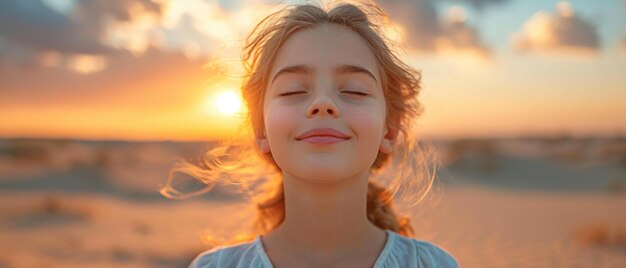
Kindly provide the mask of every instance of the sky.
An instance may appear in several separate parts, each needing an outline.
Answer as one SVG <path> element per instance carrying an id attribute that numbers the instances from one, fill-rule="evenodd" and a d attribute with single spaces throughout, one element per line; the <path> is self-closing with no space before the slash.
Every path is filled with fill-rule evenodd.
<path id="1" fill-rule="evenodd" d="M 247 0 L 138 0 L 118 1 L 96 0 L 27 0 L 23 1 L 0 1 L 0 137 L 19 137 L 146 140 L 204 140 L 229 136 L 238 131 L 245 120 L 245 108 L 240 102 L 239 89 L 243 72 L 240 57 L 241 46 L 248 32 L 264 16 L 293 1 Z M 391 23 L 385 27 L 399 56 L 422 73 L 420 100 L 426 109 L 416 122 L 423 136 L 439 138 L 480 137 L 508 137 L 546 135 L 599 136 L 624 137 L 626 128 L 626 0 L 587 1 L 493 0 L 396 0 L 376 2 L 390 15 Z"/>

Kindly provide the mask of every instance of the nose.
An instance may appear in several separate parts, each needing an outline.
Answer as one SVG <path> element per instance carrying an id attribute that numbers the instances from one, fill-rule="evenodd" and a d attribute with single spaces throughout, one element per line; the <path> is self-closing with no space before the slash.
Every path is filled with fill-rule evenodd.
<path id="1" fill-rule="evenodd" d="M 307 117 L 320 116 L 328 115 L 333 117 L 337 117 L 340 115 L 338 107 L 330 96 L 327 96 L 328 93 L 322 93 L 320 92 L 314 96 L 312 101 L 307 109 Z"/>

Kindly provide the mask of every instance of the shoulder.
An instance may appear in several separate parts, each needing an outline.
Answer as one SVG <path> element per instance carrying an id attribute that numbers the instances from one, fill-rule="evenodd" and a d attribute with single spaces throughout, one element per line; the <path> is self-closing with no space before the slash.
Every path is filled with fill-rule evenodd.
<path id="1" fill-rule="evenodd" d="M 456 260 L 449 252 L 437 245 L 433 243 L 426 241 L 417 240 L 413 240 L 418 250 L 417 252 L 419 257 L 419 260 L 423 267 L 460 267 Z"/>
<path id="2" fill-rule="evenodd" d="M 201 268 L 224 267 L 246 267 L 255 262 L 261 264 L 261 259 L 256 248 L 256 239 L 255 241 L 227 246 L 220 246 L 200 253 L 192 262 L 189 266 L 189 268 Z M 258 266 L 262 268 L 262 265 Z"/>
<path id="3" fill-rule="evenodd" d="M 431 242 L 406 237 L 395 234 L 395 242 L 391 249 L 393 252 L 389 255 L 393 262 L 405 267 L 437 267 L 454 268 L 459 267 L 459 265 L 455 258 L 447 251 L 441 247 Z"/>

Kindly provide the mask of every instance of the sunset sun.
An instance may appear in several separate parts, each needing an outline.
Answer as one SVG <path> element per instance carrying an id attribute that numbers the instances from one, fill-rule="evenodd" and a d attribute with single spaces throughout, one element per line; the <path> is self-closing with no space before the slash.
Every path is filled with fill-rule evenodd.
<path id="1" fill-rule="evenodd" d="M 232 91 L 228 90 L 223 92 L 219 94 L 213 103 L 213 108 L 215 108 L 221 113 L 227 115 L 232 115 L 237 113 L 241 111 L 242 105 L 242 101 L 239 95 Z"/>

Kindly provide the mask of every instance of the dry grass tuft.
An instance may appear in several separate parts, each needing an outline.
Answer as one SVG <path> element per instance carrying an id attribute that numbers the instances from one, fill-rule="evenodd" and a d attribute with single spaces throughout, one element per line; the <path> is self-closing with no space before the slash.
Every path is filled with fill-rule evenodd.
<path id="1" fill-rule="evenodd" d="M 53 154 L 50 147 L 51 147 L 49 142 L 32 140 L 13 140 L 8 143 L 8 145 L 0 151 L 0 155 L 5 155 L 12 159 L 19 164 L 36 162 L 37 163 L 44 163 L 48 164 L 52 162 Z"/>
<path id="2" fill-rule="evenodd" d="M 623 168 L 626 168 L 626 138 L 617 138 L 606 144 L 600 150 L 599 157 L 605 160 L 614 161 Z"/>
<path id="3" fill-rule="evenodd" d="M 62 200 L 62 198 L 57 195 L 52 194 L 47 196 L 43 201 L 42 206 L 42 211 L 46 214 L 50 215 L 65 216 L 69 216 L 74 218 L 85 219 L 90 219 L 93 215 L 93 211 L 85 207 L 81 207 L 71 206 Z"/>
<path id="4" fill-rule="evenodd" d="M 626 246 L 626 233 L 623 227 L 620 226 L 610 225 L 607 223 L 603 222 L 601 223 L 597 223 L 584 226 L 578 229 L 575 233 L 575 239 L 580 243 L 584 245 L 591 246 L 617 246 L 622 247 Z"/>
<path id="5" fill-rule="evenodd" d="M 464 158 L 469 155 L 474 155 L 479 156 L 481 160 L 478 166 L 479 171 L 485 173 L 492 173 L 497 171 L 499 167 L 496 161 L 498 153 L 498 150 L 495 141 L 486 139 L 484 140 L 457 140 L 450 142 L 450 143 L 444 155 L 443 160 L 444 165 L 450 166 L 455 165 L 460 166 L 464 166 Z"/>
<path id="6" fill-rule="evenodd" d="M 110 254 L 113 259 L 119 262 L 129 262 L 133 260 L 135 256 L 134 255 L 130 249 L 120 246 L 115 246 L 110 250 Z"/>
<path id="7" fill-rule="evenodd" d="M 135 233 L 146 236 L 152 234 L 152 230 L 151 226 L 144 222 L 137 222 L 135 223 L 134 224 L 134 229 Z"/>
<path id="8" fill-rule="evenodd" d="M 608 183 L 606 187 L 607 191 L 614 194 L 626 194 L 626 185 L 624 182 L 624 180 L 622 180 L 615 178 Z"/>

